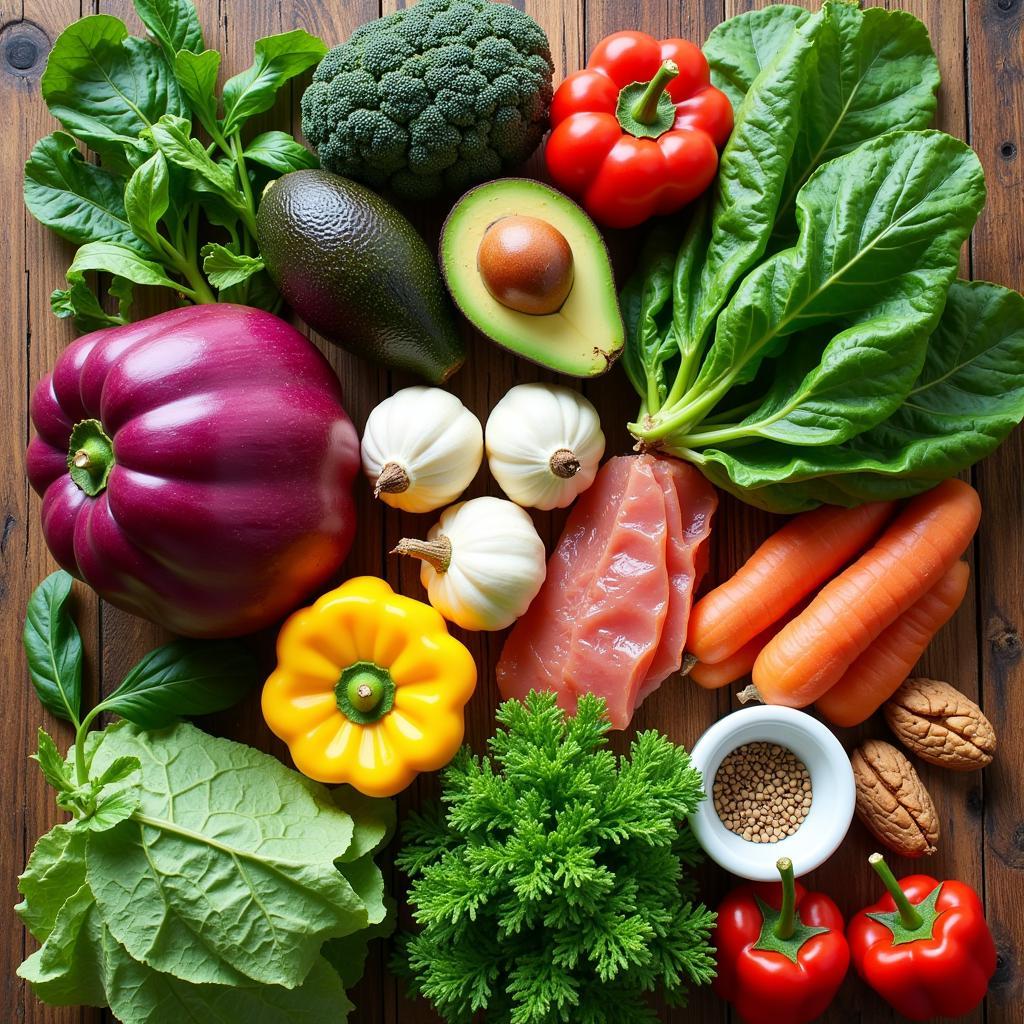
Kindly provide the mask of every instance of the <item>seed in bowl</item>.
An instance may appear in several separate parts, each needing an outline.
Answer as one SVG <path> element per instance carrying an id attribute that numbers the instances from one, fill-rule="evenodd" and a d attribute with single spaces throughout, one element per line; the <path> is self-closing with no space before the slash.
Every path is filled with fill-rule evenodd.
<path id="1" fill-rule="evenodd" d="M 765 742 L 752 742 L 736 748 L 723 759 L 716 774 L 712 790 L 715 811 L 725 827 L 746 840 L 757 844 L 774 843 L 794 834 L 806 819 L 813 798 L 810 775 L 805 765 L 786 747 Z"/>

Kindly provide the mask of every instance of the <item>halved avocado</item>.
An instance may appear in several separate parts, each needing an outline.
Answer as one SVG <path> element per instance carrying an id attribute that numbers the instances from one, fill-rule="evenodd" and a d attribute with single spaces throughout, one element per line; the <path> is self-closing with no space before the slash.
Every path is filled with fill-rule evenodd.
<path id="1" fill-rule="evenodd" d="M 507 178 L 486 183 L 470 190 L 455 204 L 444 225 L 440 243 L 440 260 L 446 284 L 459 309 L 475 327 L 496 343 L 540 365 L 573 377 L 594 377 L 607 371 L 621 353 L 625 336 L 609 255 L 597 227 L 577 204 L 549 186 L 531 179 Z M 572 254 L 571 285 L 567 296 L 555 312 L 537 314 L 518 310 L 496 299 L 481 270 L 478 256 L 486 234 L 504 218 L 529 218 L 554 228 L 568 244 Z M 546 247 L 548 237 L 541 237 L 537 246 L 524 245 L 522 260 L 535 264 L 501 267 L 502 284 L 518 275 L 527 281 L 545 277 L 545 255 L 558 256 Z"/>

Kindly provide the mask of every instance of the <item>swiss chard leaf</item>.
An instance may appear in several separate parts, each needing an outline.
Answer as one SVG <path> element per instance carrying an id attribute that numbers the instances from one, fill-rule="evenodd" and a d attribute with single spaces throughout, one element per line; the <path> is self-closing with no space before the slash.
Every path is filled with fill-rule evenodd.
<path id="1" fill-rule="evenodd" d="M 740 433 L 794 443 L 837 443 L 875 424 L 896 409 L 922 366 L 927 339 L 938 320 L 949 287 L 955 276 L 959 254 L 985 199 L 984 179 L 979 161 L 969 147 L 947 135 L 932 131 L 889 134 L 820 168 L 797 199 L 801 232 L 797 245 L 764 262 L 745 279 L 718 321 L 715 338 L 693 388 L 708 411 L 732 385 L 752 379 L 762 358 L 776 354 L 789 335 L 831 322 L 846 325 L 794 391 L 772 390 L 764 406 L 742 423 Z"/>
<path id="2" fill-rule="evenodd" d="M 244 154 L 245 160 L 254 162 L 283 174 L 296 170 L 315 168 L 319 166 L 318 157 L 286 132 L 270 131 L 257 136 L 245 147 Z"/>
<path id="3" fill-rule="evenodd" d="M 139 138 L 141 131 L 166 114 L 182 117 L 189 115 L 176 80 L 155 45 L 129 36 L 123 22 L 109 15 L 102 14 L 84 17 L 64 30 L 53 44 L 41 82 L 42 93 L 52 114 L 74 135 L 116 165 L 135 164 L 137 154 L 148 155 L 146 144 Z"/>
<path id="4" fill-rule="evenodd" d="M 221 290 L 233 287 L 245 281 L 266 267 L 262 258 L 232 252 L 228 247 L 215 243 L 208 243 L 202 250 L 204 272 L 213 287 Z"/>
<path id="5" fill-rule="evenodd" d="M 120 756 L 137 756 L 142 763 L 141 804 L 130 819 L 104 832 L 89 834 L 87 876 L 106 926 L 132 957 L 181 979 L 204 984 L 245 985 L 245 978 L 270 985 L 299 986 L 315 963 L 324 940 L 367 926 L 368 911 L 333 863 L 352 843 L 353 820 L 333 804 L 327 790 L 297 776 L 274 758 L 231 741 L 213 738 L 184 723 L 156 734 L 125 724 L 107 729 L 93 761 L 98 771 Z"/>
<path id="6" fill-rule="evenodd" d="M 222 127 L 223 135 L 230 135 L 236 131 L 250 118 L 271 108 L 281 87 L 288 81 L 319 62 L 327 52 L 326 44 L 300 28 L 289 32 L 257 40 L 254 46 L 255 59 L 252 66 L 226 82 L 223 89 L 224 117 Z"/>
<path id="7" fill-rule="evenodd" d="M 69 605 L 72 588 L 72 578 L 66 571 L 58 570 L 42 581 L 32 594 L 27 609 L 23 638 L 31 681 L 42 704 L 54 715 L 77 725 L 81 714 L 83 648 L 80 634 L 71 616 Z"/>
<path id="8" fill-rule="evenodd" d="M 124 179 L 86 161 L 70 134 L 58 131 L 37 141 L 25 166 L 24 197 L 26 205 L 34 217 L 66 240 L 79 244 L 95 241 L 115 241 L 150 255 L 150 249 L 137 238 L 127 218 L 123 196 L 125 185 Z"/>
<path id="9" fill-rule="evenodd" d="M 209 641 L 179 639 L 148 653 L 130 671 L 116 690 L 103 700 L 101 709 L 121 716 L 144 729 L 158 729 L 174 723 L 182 716 L 209 714 L 232 706 L 249 693 L 260 679 L 259 665 L 248 644 L 235 640 Z"/>
<path id="10" fill-rule="evenodd" d="M 180 51 L 199 53 L 204 49 L 203 32 L 192 0 L 133 0 L 134 7 L 151 35 L 160 44 L 169 65 L 173 66 L 176 54 Z"/>

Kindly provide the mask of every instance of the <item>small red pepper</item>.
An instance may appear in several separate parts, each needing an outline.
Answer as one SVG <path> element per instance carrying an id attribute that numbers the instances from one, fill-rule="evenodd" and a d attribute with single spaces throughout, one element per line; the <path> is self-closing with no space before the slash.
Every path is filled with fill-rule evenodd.
<path id="1" fill-rule="evenodd" d="M 598 223 L 618 228 L 635 226 L 654 215 L 675 212 L 705 191 L 714 179 L 718 164 L 718 150 L 726 143 L 733 126 L 733 110 L 726 95 L 710 84 L 709 64 L 696 44 L 677 38 L 658 40 L 642 32 L 618 32 L 603 39 L 591 54 L 587 67 L 568 76 L 555 92 L 550 113 L 552 129 L 545 152 L 548 169 L 556 185 L 577 198 Z"/>
<path id="2" fill-rule="evenodd" d="M 855 967 L 859 975 L 903 1016 L 919 1022 L 934 1017 L 956 1017 L 973 1011 L 982 1001 L 996 966 L 996 953 L 992 935 L 986 923 L 980 899 L 972 888 L 958 881 L 939 881 L 927 875 L 910 875 L 897 881 L 881 855 L 875 852 L 868 860 L 889 891 L 879 901 L 856 914 L 849 924 L 848 937 Z"/>
<path id="3" fill-rule="evenodd" d="M 745 1024 L 807 1024 L 821 1015 L 831 1003 L 846 974 L 850 957 L 844 933 L 844 920 L 835 902 L 822 893 L 808 893 L 794 878 L 793 864 L 787 857 L 776 862 L 782 879 L 780 883 L 742 885 L 729 893 L 718 908 L 717 924 L 711 940 L 717 949 L 717 974 L 713 990 L 733 1006 Z"/>

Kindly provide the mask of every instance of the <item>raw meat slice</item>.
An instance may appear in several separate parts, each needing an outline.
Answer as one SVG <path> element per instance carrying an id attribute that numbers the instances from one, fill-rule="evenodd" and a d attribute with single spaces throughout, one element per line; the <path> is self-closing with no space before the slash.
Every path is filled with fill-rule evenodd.
<path id="1" fill-rule="evenodd" d="M 579 499 L 571 512 L 558 544 L 548 563 L 546 581 L 527 611 L 518 621 L 507 638 L 495 673 L 502 698 L 522 698 L 532 689 L 552 690 L 558 693 L 560 706 L 571 712 L 575 711 L 575 692 L 567 688 L 562 681 L 562 670 L 569 653 L 575 613 L 592 580 L 612 527 L 635 462 L 633 457 L 611 458 L 601 469 L 593 484 Z"/>
<path id="2" fill-rule="evenodd" d="M 669 585 L 666 557 L 667 529 L 664 491 L 654 471 L 654 460 L 646 456 L 634 457 L 628 484 L 600 560 L 575 614 L 570 650 L 563 669 L 563 685 L 577 694 L 592 692 L 606 699 L 608 716 L 614 728 L 623 729 L 629 724 L 635 707 L 637 693 L 658 647 L 668 609 Z"/>
<path id="3" fill-rule="evenodd" d="M 694 594 L 707 568 L 708 561 L 707 540 L 710 534 L 712 518 L 717 507 L 717 494 L 709 482 L 692 466 L 675 459 L 659 457 L 651 459 L 654 471 L 664 491 L 668 529 L 667 562 L 670 586 L 669 607 L 659 646 L 637 695 L 637 706 L 666 679 L 680 669 Z"/>

